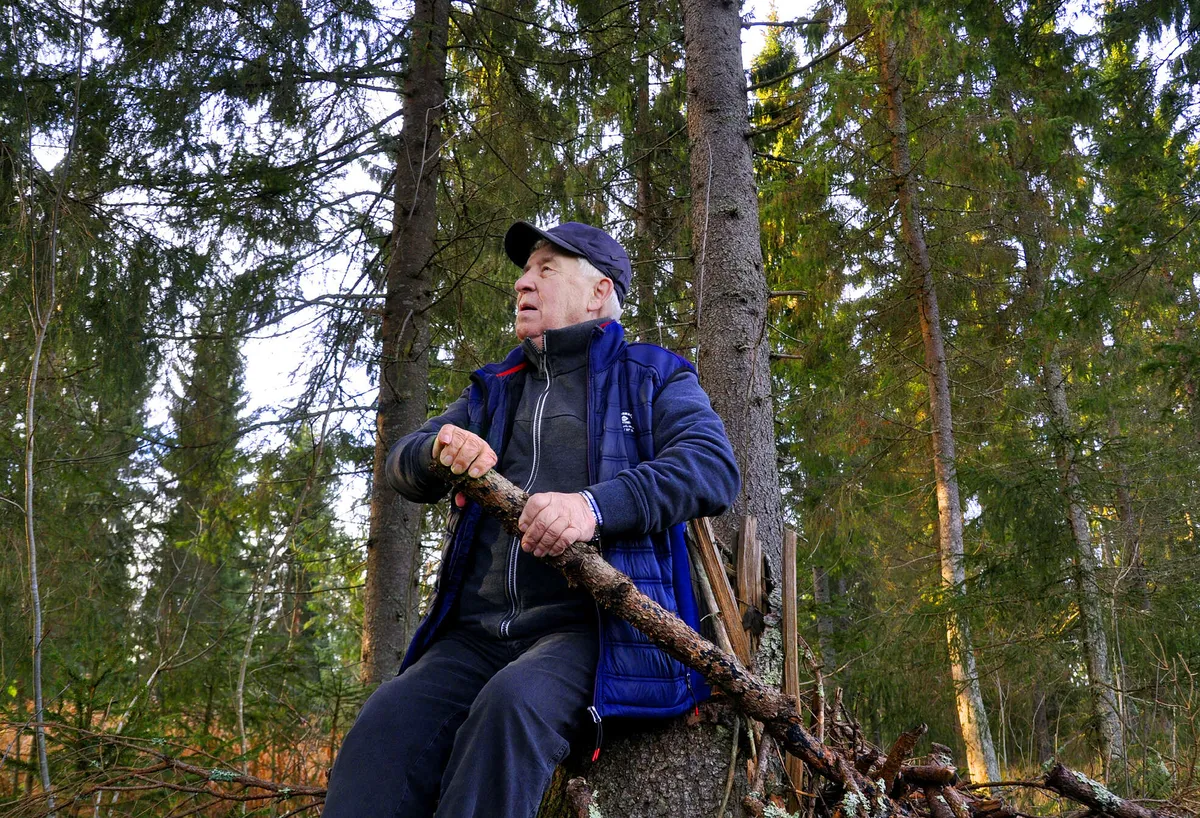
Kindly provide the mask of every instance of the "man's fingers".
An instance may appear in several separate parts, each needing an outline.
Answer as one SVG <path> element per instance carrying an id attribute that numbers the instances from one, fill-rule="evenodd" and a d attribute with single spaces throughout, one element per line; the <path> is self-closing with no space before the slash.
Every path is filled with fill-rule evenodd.
<path id="1" fill-rule="evenodd" d="M 518 520 L 518 527 L 520 531 L 527 532 L 529 528 L 540 513 L 549 503 L 549 498 L 544 494 L 539 493 L 531 496 L 527 501 Z"/>
<path id="2" fill-rule="evenodd" d="M 456 506 L 461 509 L 466 506 L 467 500 L 466 495 L 461 492 L 456 492 L 454 500 Z"/>
<path id="3" fill-rule="evenodd" d="M 564 516 L 560 516 L 551 520 L 538 540 L 533 543 L 533 556 L 541 557 L 557 546 L 562 534 L 570 528 L 569 520 Z"/>
<path id="4" fill-rule="evenodd" d="M 547 556 L 557 556 L 564 552 L 568 546 L 582 539 L 582 533 L 578 528 L 573 525 L 569 525 L 559 534 L 554 543 L 549 546 L 546 551 Z"/>
<path id="5" fill-rule="evenodd" d="M 476 437 L 472 437 L 463 441 L 459 447 L 450 465 L 451 471 L 455 474 L 464 474 L 475 459 L 481 453 L 482 447 L 482 441 Z"/>
<path id="6" fill-rule="evenodd" d="M 522 548 L 528 552 L 532 552 L 538 547 L 547 528 L 548 521 L 540 515 L 532 521 L 532 522 L 522 538 Z"/>
<path id="7" fill-rule="evenodd" d="M 493 451 L 489 447 L 477 457 L 469 469 L 469 476 L 476 478 L 481 476 L 495 466 L 497 462 L 497 458 Z"/>

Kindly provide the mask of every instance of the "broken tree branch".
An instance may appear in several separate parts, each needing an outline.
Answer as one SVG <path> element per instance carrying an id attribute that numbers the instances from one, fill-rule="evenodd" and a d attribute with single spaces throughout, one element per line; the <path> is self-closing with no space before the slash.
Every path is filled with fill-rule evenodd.
<path id="1" fill-rule="evenodd" d="M 880 797 L 876 785 L 815 739 L 804 727 L 800 713 L 787 697 L 749 672 L 738 658 L 721 650 L 638 590 L 630 579 L 607 563 L 593 546 L 577 542 L 555 557 L 544 558 L 567 578 L 572 585 L 586 589 L 604 610 L 630 623 L 669 655 L 704 675 L 709 684 L 721 689 L 743 713 L 759 721 L 784 749 L 805 761 L 811 769 L 870 803 Z M 528 495 L 493 470 L 476 479 L 454 474 L 436 460 L 431 466 L 432 473 L 482 505 L 510 533 L 519 534 L 518 521 Z"/>

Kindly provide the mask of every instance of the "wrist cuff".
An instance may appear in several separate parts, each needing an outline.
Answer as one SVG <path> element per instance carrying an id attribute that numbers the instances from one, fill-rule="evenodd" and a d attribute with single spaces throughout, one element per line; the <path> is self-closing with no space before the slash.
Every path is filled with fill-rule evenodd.
<path id="1" fill-rule="evenodd" d="M 586 490 L 578 492 L 584 497 L 592 511 L 596 522 L 597 534 L 603 525 L 603 517 L 595 500 L 590 491 Z"/>

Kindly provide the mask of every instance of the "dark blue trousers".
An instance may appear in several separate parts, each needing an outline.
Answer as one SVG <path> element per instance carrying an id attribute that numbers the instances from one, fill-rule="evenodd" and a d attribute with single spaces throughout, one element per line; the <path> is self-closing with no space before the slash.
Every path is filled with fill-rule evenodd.
<path id="1" fill-rule="evenodd" d="M 581 631 L 555 633 L 529 640 L 499 640 L 481 632 L 455 629 L 440 637 L 418 661 L 399 676 L 381 685 L 369 698 L 343 742 L 331 774 L 323 818 L 484 818 L 533 818 L 556 766 L 565 756 L 588 714 L 598 653 L 598 639 L 594 626 Z"/>

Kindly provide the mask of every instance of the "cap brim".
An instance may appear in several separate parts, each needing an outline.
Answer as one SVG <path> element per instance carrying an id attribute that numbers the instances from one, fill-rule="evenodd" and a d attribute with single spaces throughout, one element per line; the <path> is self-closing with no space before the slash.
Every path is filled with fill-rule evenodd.
<path id="1" fill-rule="evenodd" d="M 524 268 L 532 252 L 533 247 L 539 240 L 544 240 L 576 256 L 587 256 L 584 252 L 559 238 L 529 223 L 521 221 L 513 224 L 506 233 L 504 240 L 504 249 L 509 258 L 520 268 Z"/>

